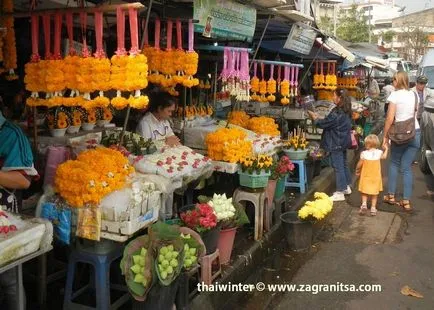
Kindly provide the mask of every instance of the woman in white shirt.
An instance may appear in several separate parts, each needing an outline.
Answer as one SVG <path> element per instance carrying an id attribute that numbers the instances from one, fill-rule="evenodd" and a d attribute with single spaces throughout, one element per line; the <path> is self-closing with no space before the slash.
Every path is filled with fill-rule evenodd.
<path id="1" fill-rule="evenodd" d="M 169 120 L 176 108 L 176 99 L 167 93 L 161 92 L 155 92 L 149 94 L 150 100 L 150 104 L 149 109 L 145 116 L 140 120 L 136 129 L 137 134 L 142 135 L 145 139 L 160 140 L 164 140 L 167 145 L 172 146 L 180 145 L 180 140 L 173 132 Z"/>
<path id="2" fill-rule="evenodd" d="M 408 143 L 400 145 L 391 142 L 390 152 L 391 156 L 388 173 L 388 192 L 384 197 L 384 201 L 390 204 L 396 204 L 395 196 L 399 172 L 403 179 L 403 196 L 399 204 L 406 212 L 411 212 L 412 208 L 410 203 L 413 187 L 413 177 L 411 167 L 413 161 L 420 147 L 420 129 L 417 120 L 415 119 L 416 136 Z M 416 111 L 418 104 L 418 99 L 414 92 L 409 89 L 409 84 L 407 72 L 398 72 L 394 78 L 394 82 L 396 91 L 392 92 L 388 99 L 389 105 L 387 116 L 384 127 L 383 147 L 389 145 L 389 138 L 388 136 L 390 128 L 394 121 L 404 121 L 412 118 L 416 118 Z"/>

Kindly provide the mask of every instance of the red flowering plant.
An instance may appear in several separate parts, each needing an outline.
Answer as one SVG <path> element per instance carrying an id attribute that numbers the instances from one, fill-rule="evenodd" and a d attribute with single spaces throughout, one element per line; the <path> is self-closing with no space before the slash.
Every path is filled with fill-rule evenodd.
<path id="1" fill-rule="evenodd" d="M 180 217 L 184 224 L 188 227 L 200 233 L 204 232 L 213 228 L 217 225 L 217 217 L 215 213 L 213 208 L 206 203 L 202 203 L 200 204 L 196 204 L 194 209 L 181 213 Z"/>
<path id="2" fill-rule="evenodd" d="M 275 180 L 277 180 L 284 177 L 295 169 L 295 167 L 293 163 L 289 158 L 287 155 L 283 155 L 278 161 L 274 163 L 271 171 L 272 171 L 270 178 L 270 179 Z"/>

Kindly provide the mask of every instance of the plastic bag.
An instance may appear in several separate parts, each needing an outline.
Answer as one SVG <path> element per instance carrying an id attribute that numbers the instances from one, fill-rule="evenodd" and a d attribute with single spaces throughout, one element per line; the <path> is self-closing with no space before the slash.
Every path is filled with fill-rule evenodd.
<path id="1" fill-rule="evenodd" d="M 43 204 L 41 208 L 41 213 L 40 217 L 44 218 L 48 220 L 53 223 L 54 229 L 54 237 L 59 241 L 64 244 L 69 245 L 70 243 L 71 221 L 71 210 L 64 208 L 59 208 L 53 203 L 47 203 Z"/>
<path id="2" fill-rule="evenodd" d="M 78 214 L 77 228 L 76 232 L 76 236 L 91 240 L 100 241 L 101 223 L 101 212 L 99 208 L 82 208 L 84 209 L 79 209 Z"/>

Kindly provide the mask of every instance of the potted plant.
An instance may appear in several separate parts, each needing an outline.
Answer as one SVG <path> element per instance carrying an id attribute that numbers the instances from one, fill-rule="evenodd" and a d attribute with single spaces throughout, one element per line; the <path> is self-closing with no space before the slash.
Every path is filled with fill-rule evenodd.
<path id="1" fill-rule="evenodd" d="M 271 156 L 263 155 L 259 155 L 252 157 L 246 157 L 240 160 L 240 168 L 238 172 L 241 186 L 254 189 L 267 187 L 269 177 L 271 173 L 271 168 L 273 164 L 273 160 Z"/>
<path id="2" fill-rule="evenodd" d="M 230 260 L 236 234 L 237 228 L 250 222 L 242 206 L 233 202 L 231 198 L 227 198 L 225 194 L 221 195 L 215 193 L 212 198 L 201 196 L 198 199 L 202 202 L 207 202 L 214 210 L 221 228 L 218 243 L 218 247 L 220 254 L 220 260 L 221 264 L 227 264 Z"/>
<path id="3" fill-rule="evenodd" d="M 60 137 L 64 136 L 69 125 L 70 124 L 68 114 L 66 110 L 64 108 L 60 107 L 55 109 L 48 112 L 46 118 L 47 124 L 51 134 L 54 137 Z"/>
<path id="4" fill-rule="evenodd" d="M 269 178 L 267 189 L 267 193 L 270 200 L 275 199 L 279 199 L 283 194 L 285 190 L 285 180 L 287 175 L 293 171 L 295 167 L 294 165 L 287 155 L 283 155 L 277 162 L 273 164 L 271 171 L 270 180 Z"/>
<path id="5" fill-rule="evenodd" d="M 184 225 L 199 233 L 201 236 L 206 248 L 206 255 L 214 253 L 217 247 L 217 242 L 220 228 L 217 224 L 217 217 L 213 208 L 209 204 L 205 203 L 200 203 L 193 206 L 186 206 L 182 212 L 181 211 L 180 217 Z"/>
<path id="6" fill-rule="evenodd" d="M 315 201 L 306 201 L 305 205 L 298 211 L 292 211 L 284 213 L 280 216 L 285 233 L 285 237 L 291 250 L 299 251 L 306 250 L 310 248 L 312 240 L 312 223 L 323 219 L 332 211 L 333 205 L 332 199 L 326 194 L 318 192 L 314 194 Z"/>

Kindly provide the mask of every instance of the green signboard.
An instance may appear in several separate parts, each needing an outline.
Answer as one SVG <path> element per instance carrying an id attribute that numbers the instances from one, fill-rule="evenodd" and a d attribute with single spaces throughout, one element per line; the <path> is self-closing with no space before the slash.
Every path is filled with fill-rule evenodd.
<path id="1" fill-rule="evenodd" d="M 230 39 L 252 41 L 256 24 L 256 9 L 251 7 L 239 4 L 229 0 L 194 0 L 194 19 L 198 20 L 199 22 L 195 24 L 195 31 L 199 32 L 208 37 L 216 37 Z"/>

